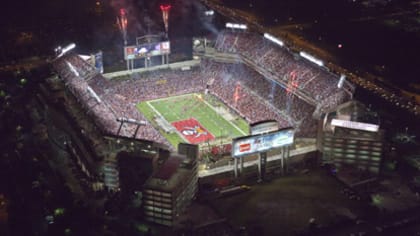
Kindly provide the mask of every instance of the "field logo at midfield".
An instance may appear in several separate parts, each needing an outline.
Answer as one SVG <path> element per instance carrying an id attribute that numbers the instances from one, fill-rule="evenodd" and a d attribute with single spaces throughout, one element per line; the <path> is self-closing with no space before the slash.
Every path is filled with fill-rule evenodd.
<path id="1" fill-rule="evenodd" d="M 193 144 L 197 144 L 202 142 L 209 141 L 214 139 L 214 136 L 208 131 L 196 120 L 192 118 L 189 119 L 180 121 L 173 122 L 172 124 L 189 142 Z"/>

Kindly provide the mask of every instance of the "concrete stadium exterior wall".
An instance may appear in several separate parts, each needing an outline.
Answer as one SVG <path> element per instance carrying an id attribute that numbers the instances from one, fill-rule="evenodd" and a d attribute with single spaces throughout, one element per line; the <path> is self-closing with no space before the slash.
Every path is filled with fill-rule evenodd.
<path id="1" fill-rule="evenodd" d="M 256 181 L 258 174 L 258 167 L 257 160 L 253 161 L 245 162 L 243 173 L 236 180 L 234 176 L 233 165 L 229 165 L 217 168 L 215 169 L 220 169 L 214 173 L 208 174 L 204 173 L 203 171 L 199 171 L 199 185 L 210 184 L 215 186 L 220 185 L 230 185 L 234 182 L 243 181 L 255 177 Z M 296 150 L 292 150 L 289 158 L 286 163 L 289 168 L 298 169 L 304 169 L 309 165 L 313 165 L 319 163 L 319 157 L 318 152 L 314 144 L 313 146 L 303 148 Z M 272 157 L 268 157 L 267 168 L 267 174 L 272 175 L 280 175 L 281 162 L 280 158 L 271 156 Z"/>

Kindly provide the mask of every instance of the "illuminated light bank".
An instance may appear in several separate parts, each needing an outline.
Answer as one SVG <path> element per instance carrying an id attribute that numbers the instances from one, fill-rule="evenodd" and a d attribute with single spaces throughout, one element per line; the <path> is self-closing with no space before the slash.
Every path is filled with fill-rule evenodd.
<path id="1" fill-rule="evenodd" d="M 209 10 L 205 11 L 205 13 L 206 16 L 210 16 L 214 15 L 214 11 L 212 10 Z"/>
<path id="2" fill-rule="evenodd" d="M 298 54 L 302 57 L 318 65 L 319 66 L 324 66 L 324 65 L 323 61 L 320 60 L 305 52 L 302 51 Z"/>
<path id="3" fill-rule="evenodd" d="M 264 33 L 264 38 L 265 38 L 275 43 L 276 44 L 278 44 L 280 46 L 284 46 L 284 45 L 283 41 L 282 41 L 271 35 L 267 33 Z"/>
<path id="4" fill-rule="evenodd" d="M 345 80 L 346 78 L 346 76 L 345 75 L 341 75 L 339 81 L 337 85 L 338 88 L 342 88 Z"/>
<path id="5" fill-rule="evenodd" d="M 226 28 L 239 29 L 245 30 L 247 29 L 247 25 L 243 24 L 231 23 L 226 23 Z"/>
<path id="6" fill-rule="evenodd" d="M 70 44 L 65 47 L 61 49 L 61 53 L 56 57 L 58 58 L 62 56 L 66 53 L 70 51 L 76 47 L 75 43 L 72 43 Z"/>

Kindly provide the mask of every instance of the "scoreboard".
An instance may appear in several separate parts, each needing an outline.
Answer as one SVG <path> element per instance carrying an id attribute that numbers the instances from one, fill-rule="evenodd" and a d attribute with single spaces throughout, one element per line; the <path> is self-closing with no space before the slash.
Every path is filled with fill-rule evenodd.
<path id="1" fill-rule="evenodd" d="M 240 156 L 253 154 L 270 150 L 270 149 L 275 148 L 286 146 L 293 144 L 294 138 L 294 129 L 284 129 L 281 130 L 263 134 L 241 137 L 233 140 L 232 151 L 232 156 L 235 157 L 240 157 Z"/>
<path id="2" fill-rule="evenodd" d="M 140 45 L 128 46 L 124 47 L 124 56 L 125 60 L 130 60 L 137 59 L 154 56 L 165 55 L 169 54 L 170 52 L 170 44 L 169 40 L 164 42 L 160 42 L 150 43 Z"/>

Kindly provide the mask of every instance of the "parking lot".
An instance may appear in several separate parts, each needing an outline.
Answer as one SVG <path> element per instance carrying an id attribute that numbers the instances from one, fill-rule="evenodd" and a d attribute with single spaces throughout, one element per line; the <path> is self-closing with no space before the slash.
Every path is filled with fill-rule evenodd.
<path id="1" fill-rule="evenodd" d="M 253 185 L 251 190 L 240 194 L 224 198 L 217 198 L 211 201 L 211 203 L 221 216 L 227 218 L 234 228 L 247 231 L 249 235 L 292 235 L 308 229 L 311 218 L 314 224 L 321 227 L 347 220 L 355 220 L 364 215 L 369 211 L 368 203 L 361 200 L 351 199 L 342 191 L 344 188 L 338 181 L 321 170 L 316 170 L 308 173 L 278 178 L 268 183 Z"/>

